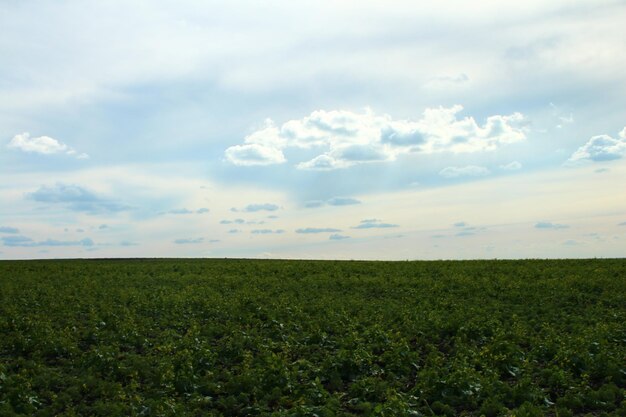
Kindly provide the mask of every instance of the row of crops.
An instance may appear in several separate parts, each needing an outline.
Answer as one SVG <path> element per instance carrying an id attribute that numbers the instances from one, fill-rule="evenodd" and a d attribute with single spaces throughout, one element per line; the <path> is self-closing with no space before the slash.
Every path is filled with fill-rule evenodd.
<path id="1" fill-rule="evenodd" d="M 211 260 L 74 260 L 66 261 L 0 261 L 0 416 L 456 416 L 626 415 L 626 260 L 374 262 Z"/>

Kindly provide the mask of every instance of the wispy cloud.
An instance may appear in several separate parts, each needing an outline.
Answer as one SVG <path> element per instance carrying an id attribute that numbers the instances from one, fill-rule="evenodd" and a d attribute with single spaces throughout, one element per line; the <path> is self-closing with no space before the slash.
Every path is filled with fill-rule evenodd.
<path id="1" fill-rule="evenodd" d="M 270 203 L 263 203 L 261 204 L 250 204 L 246 206 L 241 209 L 235 208 L 236 207 L 231 208 L 231 211 L 236 212 L 248 212 L 271 211 L 275 211 L 280 208 L 278 205 Z"/>
<path id="2" fill-rule="evenodd" d="M 569 228 L 569 226 L 567 225 L 554 223 L 545 221 L 540 221 L 542 222 L 537 222 L 534 227 L 538 229 L 562 229 Z"/>
<path id="3" fill-rule="evenodd" d="M 280 229 L 274 229 L 276 230 L 268 229 L 255 229 L 250 232 L 250 233 L 255 234 L 280 234 L 284 233 L 284 230 Z"/>
<path id="4" fill-rule="evenodd" d="M 30 238 L 22 236 L 6 236 L 0 238 L 5 246 L 20 247 L 37 247 L 48 246 L 52 247 L 57 246 L 79 246 L 90 247 L 95 245 L 92 239 L 88 238 L 76 241 L 64 241 L 52 239 L 48 239 L 43 241 L 36 241 Z"/>
<path id="5" fill-rule="evenodd" d="M 318 200 L 311 200 L 304 203 L 304 207 L 309 208 L 316 208 L 324 206 L 326 204 L 324 201 Z"/>
<path id="6" fill-rule="evenodd" d="M 469 225 L 467 222 L 461 221 L 453 224 L 453 225 L 457 231 L 454 236 L 460 237 L 471 236 L 475 235 L 479 232 L 483 231 L 485 228 L 483 227 L 479 228 Z"/>
<path id="7" fill-rule="evenodd" d="M 43 185 L 35 191 L 26 195 L 27 198 L 41 203 L 60 204 L 70 210 L 84 212 L 91 214 L 106 212 L 117 212 L 131 209 L 129 206 L 110 200 L 104 199 L 96 195 L 92 192 L 78 185 L 69 185 L 58 183 L 52 186 Z"/>
<path id="8" fill-rule="evenodd" d="M 398 227 L 398 225 L 396 224 L 384 223 L 381 221 L 377 219 L 365 219 L 361 221 L 359 225 L 351 227 L 354 229 L 361 229 L 382 228 L 391 228 Z"/>
<path id="9" fill-rule="evenodd" d="M 516 161 L 513 161 L 509 163 L 504 165 L 500 165 L 500 168 L 507 171 L 514 171 L 519 170 L 522 168 L 522 164 L 520 162 Z"/>
<path id="10" fill-rule="evenodd" d="M 19 229 L 12 227 L 5 226 L 1 226 L 0 229 L 0 233 L 4 233 L 13 234 L 19 233 Z"/>
<path id="11" fill-rule="evenodd" d="M 324 201 L 322 200 L 313 200 L 305 202 L 304 205 L 305 208 L 316 208 L 321 207 L 326 205 L 335 206 L 340 206 L 355 205 L 363 203 L 359 200 L 351 197 L 334 197 Z"/>
<path id="12" fill-rule="evenodd" d="M 179 208 L 173 209 L 163 212 L 159 213 L 162 214 L 182 215 L 197 214 L 204 214 L 209 212 L 211 211 L 207 208 L 203 208 L 195 209 L 196 210 L 186 208 L 182 207 L 184 208 Z"/>
<path id="13" fill-rule="evenodd" d="M 487 168 L 479 166 L 469 165 L 468 166 L 458 167 L 453 166 L 442 169 L 439 173 L 440 176 L 450 179 L 464 177 L 477 177 L 489 175 L 491 173 Z"/>
<path id="14" fill-rule="evenodd" d="M 246 220 L 239 218 L 232 220 L 225 219 L 220 221 L 220 224 L 226 224 L 224 225 L 231 224 L 244 224 Z"/>
<path id="15" fill-rule="evenodd" d="M 30 238 L 22 236 L 3 236 L 5 237 L 0 237 L 0 238 L 5 246 L 36 246 L 34 240 Z"/>
<path id="16" fill-rule="evenodd" d="M 332 228 L 324 228 L 306 227 L 308 228 L 304 228 L 296 229 L 296 233 L 303 234 L 308 234 L 327 233 L 331 233 L 338 232 L 342 231 L 340 229 Z"/>
<path id="17" fill-rule="evenodd" d="M 329 236 L 329 240 L 343 240 L 348 239 L 351 237 L 349 236 L 337 234 L 333 234 Z"/>
<path id="18" fill-rule="evenodd" d="M 181 208 L 179 209 L 174 209 L 167 211 L 168 214 L 181 215 L 192 214 L 193 212 L 193 211 L 186 208 Z"/>
<path id="19" fill-rule="evenodd" d="M 346 197 L 335 197 L 330 199 L 325 202 L 329 205 L 334 206 L 339 206 L 352 205 L 361 204 L 361 201 L 358 200 L 354 198 Z"/>
<path id="20" fill-rule="evenodd" d="M 186 208 L 182 207 L 184 208 L 178 208 L 159 213 L 160 214 L 184 215 L 197 214 L 201 214 L 208 213 L 210 210 L 207 208 L 201 208 L 194 210 Z"/>
<path id="21" fill-rule="evenodd" d="M 460 73 L 455 75 L 443 75 L 434 77 L 426 83 L 425 87 L 436 88 L 442 88 L 446 87 L 450 85 L 458 85 L 470 82 L 470 77 L 464 73 Z"/>
<path id="22" fill-rule="evenodd" d="M 174 243 L 179 244 L 198 244 L 203 242 L 205 240 L 202 238 L 182 238 L 174 240 Z"/>

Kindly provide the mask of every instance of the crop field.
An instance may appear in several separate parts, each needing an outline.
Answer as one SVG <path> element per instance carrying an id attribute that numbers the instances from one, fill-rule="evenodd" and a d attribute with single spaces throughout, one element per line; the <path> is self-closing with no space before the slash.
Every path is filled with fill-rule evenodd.
<path id="1" fill-rule="evenodd" d="M 394 262 L 238 260 L 171 260 L 0 261 L 0 416 L 455 416 L 626 415 L 626 260 L 571 260 Z"/>

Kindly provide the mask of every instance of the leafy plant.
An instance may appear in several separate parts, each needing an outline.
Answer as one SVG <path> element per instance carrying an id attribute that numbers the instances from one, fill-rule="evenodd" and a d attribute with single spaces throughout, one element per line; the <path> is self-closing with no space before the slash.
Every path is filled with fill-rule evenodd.
<path id="1" fill-rule="evenodd" d="M 626 302 L 626 260 L 372 262 L 213 260 L 134 260 L 0 261 L 0 416 L 117 416 L 453 416 L 626 415 Z"/>

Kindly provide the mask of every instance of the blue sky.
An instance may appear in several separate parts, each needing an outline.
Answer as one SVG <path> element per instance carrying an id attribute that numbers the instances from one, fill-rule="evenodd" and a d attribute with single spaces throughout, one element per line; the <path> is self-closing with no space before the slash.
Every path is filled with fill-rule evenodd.
<path id="1" fill-rule="evenodd" d="M 597 0 L 501 2 L 442 1 L 427 6 L 411 1 L 308 2 L 248 1 L 215 2 L 195 1 L 107 2 L 103 1 L 3 1 L 0 13 L 0 259 L 75 257 L 259 257 L 369 259 L 434 259 L 558 257 L 622 257 L 626 249 L 626 2 Z"/>

